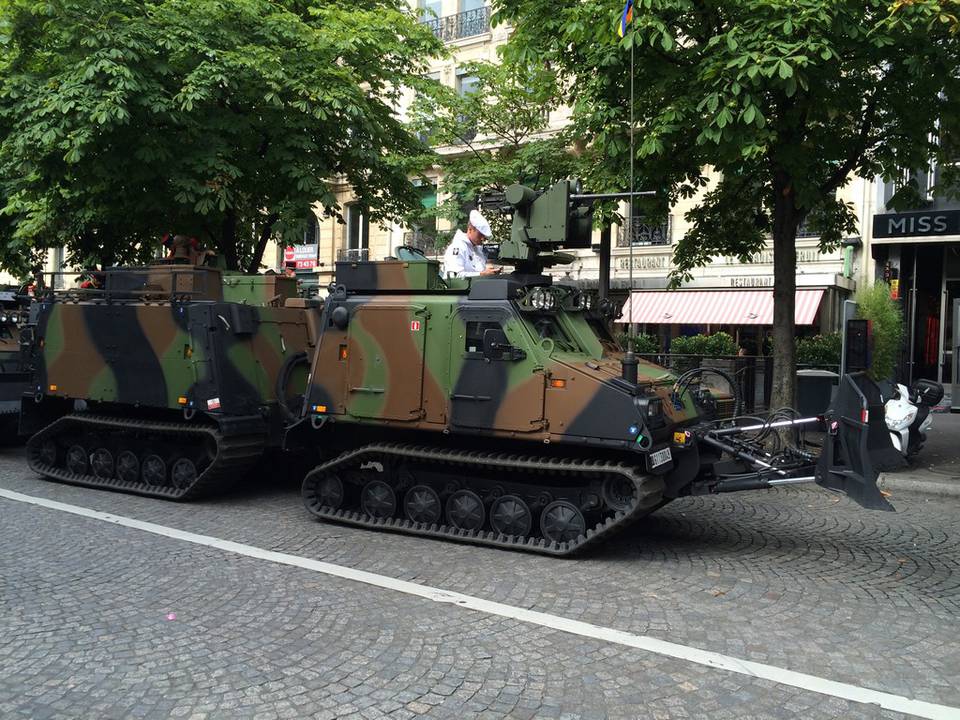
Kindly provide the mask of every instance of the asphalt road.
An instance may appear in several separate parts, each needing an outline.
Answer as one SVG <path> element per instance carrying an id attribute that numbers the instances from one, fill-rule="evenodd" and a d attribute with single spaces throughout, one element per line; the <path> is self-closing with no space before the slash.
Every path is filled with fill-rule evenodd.
<path id="1" fill-rule="evenodd" d="M 897 712 L 798 686 L 570 632 L 451 603 L 440 603 L 388 587 L 393 578 L 658 640 L 739 659 L 946 707 L 943 718 L 960 715 L 960 500 L 895 494 L 896 513 L 872 513 L 820 490 L 786 489 L 679 501 L 584 558 L 560 560 L 317 523 L 302 509 L 296 488 L 246 485 L 226 497 L 185 505 L 47 483 L 27 470 L 21 451 L 0 455 L 0 489 L 377 574 L 386 579 L 380 587 L 154 532 L 0 497 L 0 718 L 255 717 L 766 718 L 905 717 Z"/>

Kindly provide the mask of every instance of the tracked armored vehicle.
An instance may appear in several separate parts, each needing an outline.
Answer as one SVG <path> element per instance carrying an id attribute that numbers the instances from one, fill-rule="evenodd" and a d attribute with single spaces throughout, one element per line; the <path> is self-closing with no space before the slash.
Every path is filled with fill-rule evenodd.
<path id="1" fill-rule="evenodd" d="M 218 490 L 242 476 L 266 451 L 279 446 L 289 398 L 276 395 L 277 379 L 283 378 L 286 392 L 301 396 L 305 382 L 304 356 L 311 351 L 309 328 L 311 310 L 295 296 L 295 280 L 276 276 L 223 276 L 219 269 L 182 265 L 106 270 L 104 288 L 44 294 L 36 303 L 28 341 L 33 384 L 23 402 L 22 426 L 33 434 L 27 445 L 28 462 L 35 471 L 57 481 L 173 499 L 187 499 Z"/>
<path id="2" fill-rule="evenodd" d="M 405 249 L 388 261 L 338 263 L 334 290 L 326 301 L 301 422 L 291 430 L 289 439 L 322 449 L 329 457 L 307 474 L 301 490 L 308 510 L 321 520 L 563 556 L 590 546 L 683 494 L 751 489 L 811 480 L 848 493 L 867 507 L 889 507 L 876 489 L 859 427 L 838 416 L 832 422 L 817 472 L 815 454 L 791 446 L 771 457 L 757 440 L 774 428 L 798 428 L 820 419 L 775 419 L 752 428 L 704 422 L 702 411 L 709 394 L 692 388 L 693 375 L 675 376 L 664 369 L 613 351 L 598 335 L 587 311 L 588 299 L 574 287 L 555 284 L 542 270 L 571 258 L 560 250 L 589 246 L 593 197 L 578 193 L 571 182 L 561 182 L 542 194 L 518 185 L 508 189 L 501 208 L 512 215 L 512 236 L 499 247 L 499 261 L 515 268 L 509 275 L 445 281 L 436 263 Z M 840 390 L 851 417 L 863 396 L 855 383 Z"/>
<path id="3" fill-rule="evenodd" d="M 34 305 L 24 341 L 33 378 L 20 412 L 31 468 L 57 481 L 184 501 L 223 488 L 274 452 L 309 466 L 301 472 L 304 504 L 317 518 L 364 527 L 562 556 L 590 547 L 681 495 L 749 490 L 810 481 L 846 494 L 867 508 L 891 509 L 878 490 L 867 436 L 887 437 L 877 388 L 862 376 L 844 376 L 833 408 L 822 419 L 778 415 L 756 422 L 710 420 L 711 394 L 698 382 L 702 369 L 677 375 L 614 349 L 579 289 L 554 282 L 544 269 L 571 259 L 563 250 L 589 246 L 593 196 L 581 194 L 567 181 L 541 193 L 514 185 L 499 202 L 502 211 L 512 216 L 512 235 L 499 246 L 499 261 L 515 269 L 507 275 L 459 280 L 442 278 L 438 264 L 405 247 L 386 261 L 337 263 L 336 282 L 325 302 L 294 298 L 295 282 L 278 276 L 226 276 L 212 268 L 177 265 L 107 270 L 103 288 L 42 295 Z M 822 447 L 811 449 L 799 441 L 774 449 L 764 443 L 773 431 L 796 433 L 807 425 L 824 427 Z"/>
<path id="4" fill-rule="evenodd" d="M 21 349 L 21 331 L 28 322 L 31 298 L 15 287 L 0 288 L 0 445 L 13 444 L 19 440 L 18 426 L 21 398 L 29 383 L 30 378 Z"/>

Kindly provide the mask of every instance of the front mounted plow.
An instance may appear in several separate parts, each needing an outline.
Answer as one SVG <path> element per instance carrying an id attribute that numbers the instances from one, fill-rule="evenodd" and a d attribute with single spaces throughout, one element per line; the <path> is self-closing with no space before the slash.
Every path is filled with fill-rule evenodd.
<path id="1" fill-rule="evenodd" d="M 695 431 L 701 446 L 712 449 L 721 459 L 711 465 L 704 480 L 693 487 L 694 494 L 732 492 L 814 482 L 825 489 L 844 494 L 866 509 L 890 511 L 895 510 L 877 487 L 878 472 L 899 462 L 884 425 L 883 404 L 878 386 L 862 373 L 842 375 L 836 395 L 829 408 L 821 417 L 790 417 L 793 411 L 780 411 L 763 420 L 747 424 L 713 424 L 702 426 Z"/>

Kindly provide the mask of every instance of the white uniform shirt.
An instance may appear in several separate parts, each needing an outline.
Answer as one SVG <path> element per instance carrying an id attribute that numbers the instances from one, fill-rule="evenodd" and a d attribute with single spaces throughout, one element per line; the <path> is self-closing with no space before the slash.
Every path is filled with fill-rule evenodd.
<path id="1" fill-rule="evenodd" d="M 486 268 L 486 257 L 482 246 L 474 246 L 464 231 L 458 230 L 446 250 L 443 258 L 444 277 L 455 277 L 459 278 L 477 276 Z"/>

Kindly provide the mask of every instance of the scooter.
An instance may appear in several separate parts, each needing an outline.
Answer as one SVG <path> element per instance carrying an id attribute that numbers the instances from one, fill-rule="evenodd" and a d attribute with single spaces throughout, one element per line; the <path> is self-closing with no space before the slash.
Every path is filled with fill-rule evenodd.
<path id="1" fill-rule="evenodd" d="M 921 449 L 926 439 L 926 434 L 932 425 L 931 409 L 942 400 L 944 393 L 943 385 L 933 381 L 920 379 L 916 381 L 908 388 L 901 384 L 894 384 L 891 397 L 884 405 L 886 423 L 894 448 L 906 458 L 916 455 Z"/>

